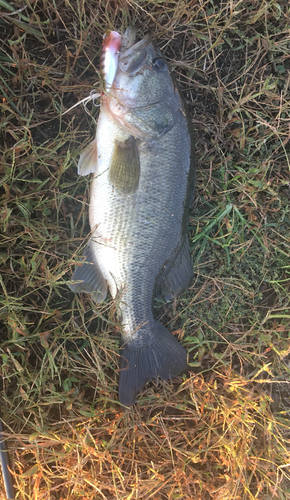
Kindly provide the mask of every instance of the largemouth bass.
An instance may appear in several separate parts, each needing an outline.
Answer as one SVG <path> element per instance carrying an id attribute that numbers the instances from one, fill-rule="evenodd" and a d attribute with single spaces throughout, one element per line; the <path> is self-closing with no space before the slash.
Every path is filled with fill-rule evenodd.
<path id="1" fill-rule="evenodd" d="M 175 297 L 188 286 L 193 274 L 187 232 L 188 213 L 193 191 L 194 179 L 192 159 L 193 149 L 186 116 L 178 90 L 172 80 L 165 61 L 149 36 L 136 43 L 134 28 L 128 28 L 123 36 L 118 56 L 118 63 L 110 90 L 101 99 L 101 106 L 95 139 L 80 157 L 78 169 L 80 175 L 94 174 L 91 185 L 89 214 L 92 236 L 85 250 L 86 262 L 76 269 L 71 280 L 78 282 L 69 286 L 76 292 L 91 292 L 98 303 L 105 299 L 108 287 L 113 298 L 117 297 L 122 326 L 121 339 L 121 366 L 119 384 L 119 398 L 122 405 L 131 406 L 135 401 L 137 395 L 146 383 L 159 376 L 165 380 L 174 377 L 188 368 L 186 351 L 165 327 L 155 319 L 152 305 L 154 296 L 162 297 L 167 301 Z"/>

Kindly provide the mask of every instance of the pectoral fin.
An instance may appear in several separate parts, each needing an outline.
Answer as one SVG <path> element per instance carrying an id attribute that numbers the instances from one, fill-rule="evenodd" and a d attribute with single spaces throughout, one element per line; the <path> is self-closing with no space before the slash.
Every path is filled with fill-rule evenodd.
<path id="1" fill-rule="evenodd" d="M 96 259 L 93 253 L 91 248 L 92 242 L 90 241 L 84 251 L 84 256 L 86 257 L 86 261 L 80 266 L 76 268 L 74 272 L 72 277 L 72 281 L 78 281 L 78 283 L 67 285 L 76 293 L 84 292 L 88 293 L 92 293 L 97 303 L 104 301 L 106 297 L 107 293 L 107 283 L 103 276 Z"/>
<path id="2" fill-rule="evenodd" d="M 85 176 L 89 174 L 94 173 L 97 171 L 97 147 L 96 138 L 95 140 L 91 142 L 87 148 L 81 153 L 78 164 L 78 174 L 82 176 Z"/>
<path id="3" fill-rule="evenodd" d="M 132 135 L 126 141 L 122 142 L 116 141 L 115 144 L 111 163 L 109 171 L 109 181 L 117 192 L 124 194 L 129 194 L 136 191 L 139 183 L 140 173 L 140 164 L 139 153 L 137 148 L 136 141 Z"/>

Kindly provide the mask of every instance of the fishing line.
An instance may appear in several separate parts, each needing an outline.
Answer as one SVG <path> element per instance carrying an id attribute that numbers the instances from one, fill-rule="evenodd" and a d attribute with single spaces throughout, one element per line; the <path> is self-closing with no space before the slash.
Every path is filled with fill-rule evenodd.
<path id="1" fill-rule="evenodd" d="M 8 467 L 9 467 L 8 453 L 6 447 L 4 440 L 2 423 L 1 412 L 0 414 L 0 459 L 5 489 L 7 499 L 12 499 L 13 500 L 15 499 L 14 490 L 11 473 Z"/>

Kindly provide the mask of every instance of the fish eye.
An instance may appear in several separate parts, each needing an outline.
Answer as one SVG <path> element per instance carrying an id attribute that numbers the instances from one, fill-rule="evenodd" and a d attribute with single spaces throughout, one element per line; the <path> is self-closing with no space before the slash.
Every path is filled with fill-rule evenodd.
<path id="1" fill-rule="evenodd" d="M 159 58 L 161 57 L 157 57 L 153 59 L 152 63 L 155 68 L 159 70 L 163 70 L 165 68 L 166 64 L 164 60 L 165 59 Z"/>

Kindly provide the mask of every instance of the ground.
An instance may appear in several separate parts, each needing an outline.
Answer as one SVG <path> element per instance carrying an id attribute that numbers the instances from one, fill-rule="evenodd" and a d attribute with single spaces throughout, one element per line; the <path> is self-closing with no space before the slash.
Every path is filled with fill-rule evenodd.
<path id="1" fill-rule="evenodd" d="M 1 44 L 0 55 L 1 118 L 0 213 L 1 230 L 0 253 L 1 270 L 0 325 L 1 387 L 0 404 L 18 499 L 106 499 L 287 500 L 290 496 L 289 365 L 290 214 L 289 152 L 290 138 L 290 42 L 289 35 L 290 7 L 287 1 L 133 1 L 119 0 L 57 1 L 1 0 L 0 5 Z M 147 386 L 133 408 L 123 411 L 118 402 L 119 329 L 113 300 L 97 306 L 88 295 L 75 296 L 66 285 L 88 237 L 89 179 L 77 176 L 78 155 L 94 135 L 98 108 L 92 101 L 63 115 L 73 104 L 102 89 L 98 66 L 103 34 L 110 28 L 122 32 L 130 24 L 137 24 L 140 38 L 149 31 L 165 57 L 182 90 L 195 131 L 197 177 L 189 224 L 190 244 L 195 274 L 192 286 L 172 303 L 155 302 L 156 315 L 192 354 L 192 372 L 171 382 L 158 381 Z M 0 479 L 0 499 L 4 498 L 3 484 Z"/>

